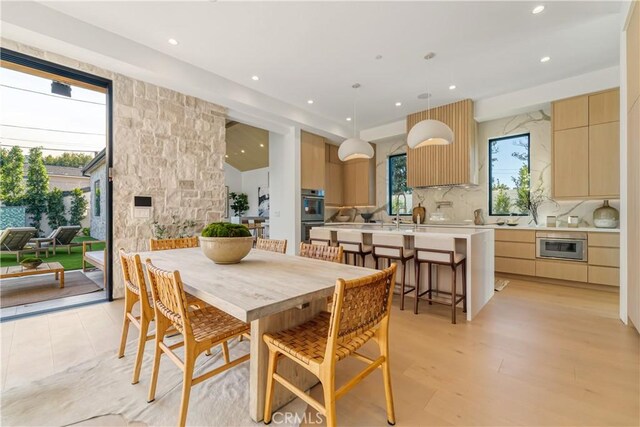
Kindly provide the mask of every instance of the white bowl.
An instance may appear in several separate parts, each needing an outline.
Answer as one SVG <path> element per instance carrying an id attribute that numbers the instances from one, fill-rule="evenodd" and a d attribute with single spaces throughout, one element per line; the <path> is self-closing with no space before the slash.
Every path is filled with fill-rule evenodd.
<path id="1" fill-rule="evenodd" d="M 341 222 L 345 222 L 349 221 L 351 217 L 348 215 L 337 215 L 335 218 L 336 221 Z"/>

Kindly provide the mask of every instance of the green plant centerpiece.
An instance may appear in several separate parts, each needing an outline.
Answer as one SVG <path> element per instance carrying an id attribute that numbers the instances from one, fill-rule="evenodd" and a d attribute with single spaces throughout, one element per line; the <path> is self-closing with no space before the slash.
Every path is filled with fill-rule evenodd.
<path id="1" fill-rule="evenodd" d="M 245 225 L 220 222 L 209 224 L 204 228 L 200 237 L 200 246 L 203 252 L 206 256 L 217 264 L 232 264 L 239 263 L 242 259 L 248 255 L 253 245 L 253 238 L 248 228 Z"/>
<path id="2" fill-rule="evenodd" d="M 32 257 L 28 257 L 24 259 L 19 263 L 26 269 L 35 269 L 40 265 L 41 265 L 43 261 L 41 258 Z"/>

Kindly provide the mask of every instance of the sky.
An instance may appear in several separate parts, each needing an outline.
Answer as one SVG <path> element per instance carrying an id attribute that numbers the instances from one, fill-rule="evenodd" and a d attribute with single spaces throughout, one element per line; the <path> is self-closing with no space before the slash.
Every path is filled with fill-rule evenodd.
<path id="1" fill-rule="evenodd" d="M 518 142 L 523 143 L 527 142 L 526 136 L 507 140 L 500 140 L 495 142 L 498 146 L 498 153 L 493 155 L 497 160 L 492 166 L 492 175 L 495 180 L 499 180 L 500 183 L 508 185 L 510 188 L 514 188 L 514 183 L 511 177 L 517 177 L 519 169 L 524 163 L 511 154 L 515 152 L 520 153 L 526 153 L 525 148 L 517 145 Z"/>
<path id="2" fill-rule="evenodd" d="M 59 155 L 66 151 L 76 151 L 91 154 L 101 151 L 106 145 L 106 94 L 72 86 L 71 98 L 51 94 L 51 80 L 0 67 L 0 143 L 3 148 L 9 148 L 15 145 L 21 146 L 26 155 L 29 147 L 43 146 L 45 154 Z"/>

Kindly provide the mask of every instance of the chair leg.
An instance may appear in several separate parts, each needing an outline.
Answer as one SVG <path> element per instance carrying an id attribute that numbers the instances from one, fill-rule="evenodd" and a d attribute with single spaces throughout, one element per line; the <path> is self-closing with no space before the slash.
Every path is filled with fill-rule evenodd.
<path id="1" fill-rule="evenodd" d="M 387 413 L 387 421 L 389 425 L 394 425 L 396 424 L 391 379 L 391 375 L 389 359 L 389 352 L 388 337 L 382 332 L 378 342 L 380 353 L 385 359 L 381 367 L 382 369 L 385 392 L 386 407 Z"/>
<path id="2" fill-rule="evenodd" d="M 193 374 L 196 356 L 194 349 L 188 348 L 185 345 L 185 352 L 184 369 L 182 393 L 178 426 L 183 427 L 186 425 L 186 421 L 188 410 L 191 387 L 192 387 Z"/>
<path id="3" fill-rule="evenodd" d="M 432 297 L 432 276 L 433 278 L 432 271 L 432 265 L 431 263 L 427 263 L 428 275 L 428 295 L 429 299 L 433 298 Z M 428 302 L 429 305 L 432 305 L 432 301 L 430 300 Z"/>
<path id="4" fill-rule="evenodd" d="M 159 345 L 163 340 L 167 330 L 169 326 L 168 321 L 162 318 L 158 318 L 161 316 L 156 316 L 156 330 L 154 344 L 154 358 L 152 370 L 152 374 L 150 383 L 150 387 L 148 397 L 148 403 L 149 403 L 155 400 L 155 395 L 159 368 L 162 351 Z"/>
<path id="5" fill-rule="evenodd" d="M 142 360 L 144 355 L 144 351 L 147 339 L 148 332 L 150 320 L 145 317 L 144 314 L 141 314 L 140 319 L 140 329 L 138 346 L 132 382 L 132 384 L 138 384 L 141 370 Z"/>
<path id="6" fill-rule="evenodd" d="M 467 312 L 466 283 L 466 258 L 462 263 L 462 283 L 463 303 L 463 312 L 465 313 Z"/>
<path id="7" fill-rule="evenodd" d="M 452 313 L 452 324 L 456 324 L 456 274 L 457 270 L 455 266 L 456 265 L 452 266 L 452 276 L 451 291 L 452 299 L 451 303 Z"/>
<path id="8" fill-rule="evenodd" d="M 277 354 L 275 351 L 269 350 L 268 363 L 267 376 L 267 380 L 263 420 L 265 424 L 271 424 L 272 408 L 273 394 L 275 383 L 273 376 L 276 371 L 277 363 Z"/>
<path id="9" fill-rule="evenodd" d="M 404 310 L 405 295 L 406 277 L 406 262 L 403 260 L 401 260 L 402 266 L 401 287 L 402 291 L 401 292 L 401 305 L 399 309 Z"/>
<path id="10" fill-rule="evenodd" d="M 324 403 L 326 414 L 326 427 L 336 427 L 336 412 L 335 389 L 335 380 L 333 376 L 334 372 L 328 372 L 321 381 L 323 388 L 324 399 Z"/>
<path id="11" fill-rule="evenodd" d="M 222 344 L 223 355 L 225 363 L 230 363 L 229 352 L 228 345 L 227 341 L 224 341 Z"/>
<path id="12" fill-rule="evenodd" d="M 128 333 L 130 321 L 128 314 L 132 312 L 132 309 L 136 301 L 131 295 L 129 290 L 126 288 L 124 314 L 120 345 L 118 353 L 118 358 L 124 357 L 125 350 Z"/>
<path id="13" fill-rule="evenodd" d="M 414 314 L 418 314 L 419 296 L 420 273 L 420 271 L 421 264 L 416 259 L 415 261 L 415 293 L 414 310 Z"/>

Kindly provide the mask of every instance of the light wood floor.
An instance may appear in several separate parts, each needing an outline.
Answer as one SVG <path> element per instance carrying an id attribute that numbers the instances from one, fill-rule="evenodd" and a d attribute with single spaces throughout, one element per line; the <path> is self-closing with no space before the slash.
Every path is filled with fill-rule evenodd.
<path id="1" fill-rule="evenodd" d="M 498 293 L 473 322 L 451 325 L 447 307 L 421 304 L 421 313 L 415 316 L 411 310 L 399 311 L 396 297 L 391 325 L 391 363 L 398 425 L 616 425 L 639 426 L 640 419 L 640 338 L 633 328 L 624 326 L 617 318 L 618 296 L 612 293 L 525 282 L 512 281 L 503 292 Z M 122 300 L 109 304 L 102 304 L 0 324 L 2 383 L 3 388 L 38 379 L 104 352 L 116 351 L 121 323 Z M 375 372 L 338 402 L 338 425 L 386 425 L 382 379 L 379 372 Z M 338 364 L 338 382 L 355 373 L 361 362 L 348 360 Z M 311 392 L 319 398 L 320 387 L 315 387 Z M 375 354 L 371 346 L 364 349 L 364 353 Z M 308 414 L 311 425 L 317 420 L 312 414 Z"/>

